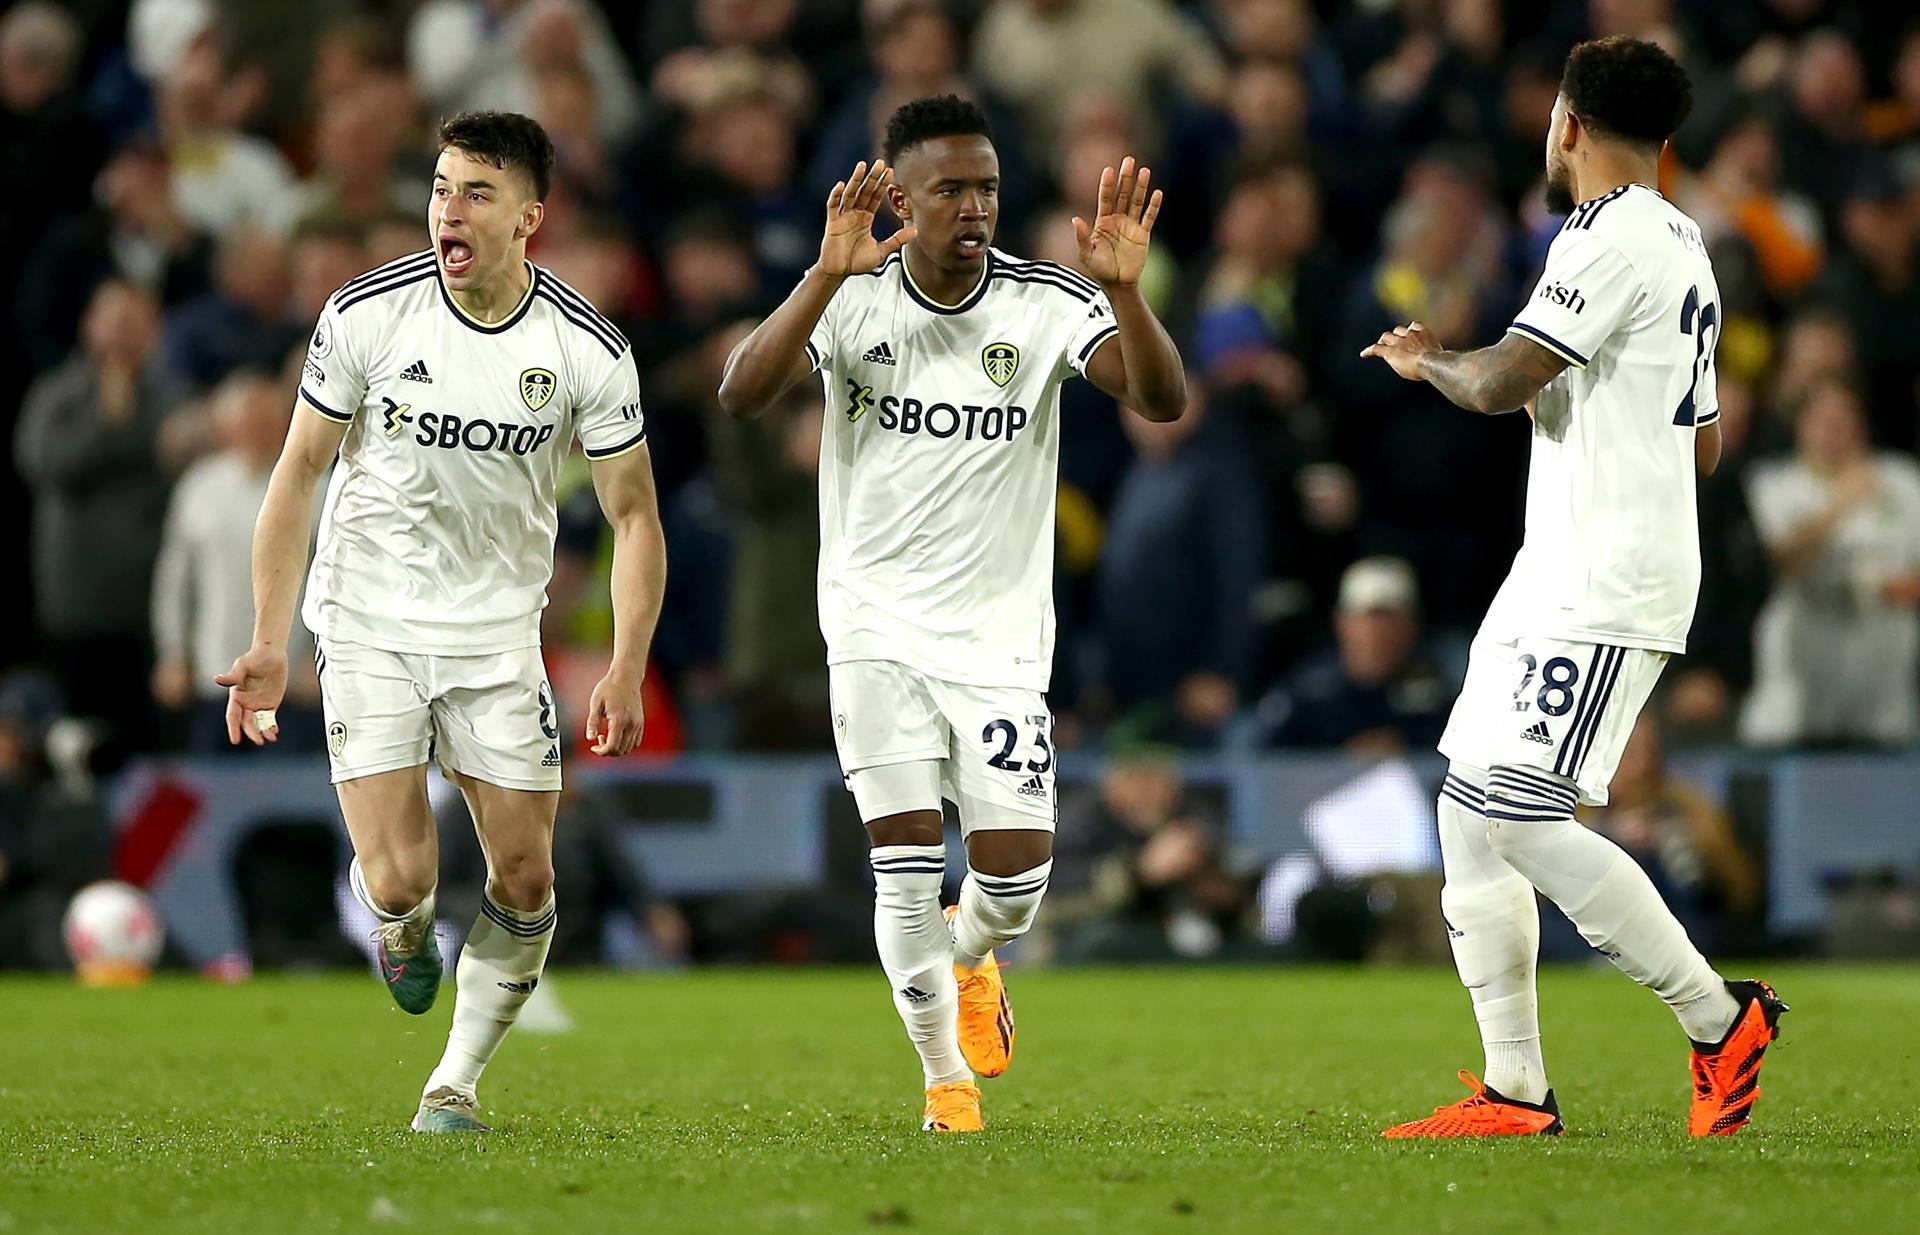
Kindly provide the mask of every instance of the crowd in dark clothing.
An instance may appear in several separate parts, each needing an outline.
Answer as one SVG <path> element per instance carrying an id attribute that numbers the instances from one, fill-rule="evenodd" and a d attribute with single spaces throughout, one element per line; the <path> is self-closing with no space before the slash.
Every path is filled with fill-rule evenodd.
<path id="1" fill-rule="evenodd" d="M 1063 742 L 1422 749 L 1434 739 L 1472 630 L 1517 547 L 1527 454 L 1525 417 L 1477 418 L 1356 353 L 1385 327 L 1416 317 L 1455 348 L 1494 342 L 1530 288 L 1558 222 L 1541 204 L 1542 149 L 1562 57 L 1576 39 L 1619 32 L 1660 41 L 1689 67 L 1698 104 L 1663 165 L 1661 189 L 1703 225 L 1726 304 L 1719 361 L 1728 459 L 1701 491 L 1705 577 L 1693 653 L 1668 675 L 1668 740 L 1909 744 L 1920 722 L 1849 732 L 1807 718 L 1842 713 L 1789 657 L 1756 655 L 1755 622 L 1804 569 L 1872 579 L 1846 602 L 1899 654 L 1876 672 L 1920 681 L 1920 549 L 1849 535 L 1849 519 L 1898 514 L 1920 428 L 1920 31 L 1865 0 L 1594 0 L 1525 5 L 1486 0 L 664 0 L 399 0 L 262 7 L 235 0 L 57 5 L 28 0 L 0 15 L 0 151 L 34 180 L 0 207 L 13 329 L 0 333 L 15 481 L 1 485 L 18 596 L 5 646 L 46 670 L 123 751 L 189 743 L 178 673 L 199 681 L 225 665 L 156 660 L 150 586 L 180 474 L 227 447 L 211 410 L 230 380 L 284 375 L 330 290 L 363 269 L 422 246 L 433 121 L 462 107 L 516 107 L 541 119 L 560 151 L 555 186 L 530 255 L 578 287 L 634 341 L 674 567 L 648 697 L 652 749 L 824 749 L 825 679 L 812 618 L 813 498 L 820 406 L 809 392 L 755 426 L 727 424 L 714 403 L 721 363 L 744 328 L 777 304 L 815 255 L 826 190 L 875 147 L 888 112 L 909 98 L 952 90 L 979 100 L 992 121 L 1006 184 L 998 245 L 1025 256 L 1074 261 L 1070 215 L 1090 210 L 1101 167 L 1138 154 L 1168 194 L 1143 288 L 1183 349 L 1195 398 L 1183 422 L 1148 426 L 1078 381 L 1063 397 L 1055 706 Z M 552 656 L 605 656 L 604 529 L 574 474 L 546 631 Z M 1859 451 L 1814 452 L 1796 426 L 1809 400 L 1838 383 L 1863 426 Z M 1384 607 L 1345 607 L 1342 579 L 1363 558 L 1407 575 Z M 1795 521 L 1751 509 L 1757 497 L 1807 491 L 1846 505 Z M 1801 471 L 1756 489 L 1756 466 L 1795 459 Z M 1782 625 L 1828 603 L 1809 583 Z"/>

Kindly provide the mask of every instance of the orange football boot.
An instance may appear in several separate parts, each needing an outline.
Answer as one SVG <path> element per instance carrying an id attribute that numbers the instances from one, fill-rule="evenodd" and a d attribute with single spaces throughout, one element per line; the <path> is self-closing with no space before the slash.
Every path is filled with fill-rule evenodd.
<path id="1" fill-rule="evenodd" d="M 956 963 L 953 968 L 958 988 L 958 1035 L 963 1054 L 972 1070 L 980 1076 L 991 1078 L 1003 1074 L 1010 1065 L 1015 1039 L 1015 1022 L 999 963 L 990 951 L 978 968 L 967 968 Z M 945 912 L 949 922 L 958 911 L 958 906 L 949 906 Z"/>
<path id="2" fill-rule="evenodd" d="M 931 1086 L 927 1089 L 923 1130 L 941 1133 L 966 1133 L 983 1131 L 984 1123 L 980 1089 L 972 1081 Z"/>
<path id="3" fill-rule="evenodd" d="M 1460 1070 L 1458 1078 L 1474 1091 L 1469 1097 L 1451 1105 L 1437 1107 L 1433 1116 L 1385 1129 L 1381 1135 L 1386 1138 L 1470 1137 L 1520 1135 L 1559 1135 L 1565 1130 L 1551 1089 L 1542 1104 L 1520 1102 L 1506 1097 L 1493 1090 L 1470 1071 Z"/>
<path id="4" fill-rule="evenodd" d="M 1749 1121 L 1751 1109 L 1760 1096 L 1759 1073 L 1767 1047 L 1778 1037 L 1778 1019 L 1790 1009 L 1765 981 L 1749 980 L 1726 983 L 1729 990 L 1741 1003 L 1741 1011 L 1725 1037 L 1717 1044 L 1695 1043 L 1690 1062 L 1694 1086 L 1689 1118 L 1689 1133 L 1695 1137 L 1732 1135 Z"/>

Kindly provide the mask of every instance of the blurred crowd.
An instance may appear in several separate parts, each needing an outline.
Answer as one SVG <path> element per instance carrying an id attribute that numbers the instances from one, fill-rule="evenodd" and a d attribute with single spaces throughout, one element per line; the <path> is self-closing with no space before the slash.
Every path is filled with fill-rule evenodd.
<path id="1" fill-rule="evenodd" d="M 1184 420 L 1148 425 L 1081 382 L 1064 395 L 1054 704 L 1064 747 L 1428 749 L 1445 717 L 1471 632 L 1517 546 L 1529 435 L 1524 417 L 1475 418 L 1356 354 L 1385 326 L 1417 316 L 1453 347 L 1493 342 L 1529 290 L 1558 221 L 1540 203 L 1545 128 L 1565 50 L 1580 37 L 1621 32 L 1660 41 L 1690 68 L 1698 103 L 1665 164 L 1661 185 L 1709 237 L 1724 303 L 1719 375 L 1727 460 L 1701 491 L 1705 583 L 1689 655 L 1670 670 L 1658 706 L 1668 743 L 1907 748 L 1920 734 L 1920 29 L 1886 5 L 1842 0 L 1187 0 L 321 0 L 296 6 L 229 0 L 19 0 L 0 14 L 0 144 L 14 189 L 0 200 L 5 422 L 13 467 L 0 492 L 11 527 L 0 574 L 17 583 L 4 644 L 47 714 L 87 717 L 103 752 L 223 748 L 217 672 L 249 642 L 249 527 L 291 410 L 300 350 L 323 299 L 354 273 L 423 246 L 434 120 L 462 107 L 513 107 L 538 117 L 560 151 L 554 191 L 531 252 L 618 321 L 636 348 L 674 568 L 649 697 L 649 750 L 827 750 L 824 652 L 811 620 L 820 393 L 808 387 L 763 422 L 732 424 L 714 406 L 722 359 L 813 260 L 824 198 L 905 99 L 948 90 L 979 99 L 993 122 L 1006 182 L 999 245 L 1028 256 L 1074 261 L 1070 214 L 1090 209 L 1101 167 L 1137 153 L 1168 193 L 1145 288 L 1188 359 L 1194 399 Z M 582 467 L 569 480 L 546 636 L 562 700 L 598 674 L 607 648 L 606 536 Z M 291 746 L 319 740 L 309 674 L 282 715 Z"/>

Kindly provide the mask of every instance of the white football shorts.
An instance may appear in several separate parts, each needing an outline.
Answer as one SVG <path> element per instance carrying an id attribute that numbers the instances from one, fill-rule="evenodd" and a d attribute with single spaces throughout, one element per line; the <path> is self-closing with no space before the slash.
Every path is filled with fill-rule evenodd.
<path id="1" fill-rule="evenodd" d="M 895 661 L 863 660 L 830 665 L 830 690 L 835 739 L 842 769 L 865 822 L 909 811 L 940 810 L 943 797 L 956 803 L 964 836 L 981 829 L 1054 829 L 1057 814 L 1050 712 L 1041 692 L 1022 688 L 961 685 L 928 676 Z"/>
<path id="2" fill-rule="evenodd" d="M 1577 785 L 1582 804 L 1605 805 L 1609 787 L 1637 719 L 1670 657 L 1667 652 L 1546 638 L 1503 640 L 1481 634 L 1472 642 L 1467 675 L 1438 748 L 1450 760 L 1487 770 L 1500 766 L 1520 766 L 1565 776 Z"/>
<path id="3" fill-rule="evenodd" d="M 561 787 L 560 721 L 538 646 L 474 656 L 395 652 L 327 638 L 317 642 L 316 659 L 321 684 L 332 782 L 336 783 L 437 760 L 443 768 L 510 789 L 557 792 Z"/>

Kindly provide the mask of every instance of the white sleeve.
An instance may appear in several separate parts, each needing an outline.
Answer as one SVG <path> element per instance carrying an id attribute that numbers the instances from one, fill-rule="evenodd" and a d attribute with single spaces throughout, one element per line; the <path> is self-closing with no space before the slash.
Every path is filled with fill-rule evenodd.
<path id="1" fill-rule="evenodd" d="M 599 351 L 598 383 L 578 399 L 575 406 L 576 436 L 588 458 L 595 461 L 616 457 L 637 448 L 646 438 L 645 418 L 641 408 L 636 365 L 629 346 L 609 362 L 603 351 Z"/>
<path id="2" fill-rule="evenodd" d="M 323 307 L 309 342 L 299 389 L 302 400 L 318 413 L 340 423 L 351 423 L 367 395 L 364 354 L 336 305 L 337 295 Z M 355 319 L 363 328 L 371 316 L 364 310 Z"/>
<path id="3" fill-rule="evenodd" d="M 847 285 L 843 282 L 814 326 L 806 346 L 806 353 L 812 371 L 817 372 L 830 363 L 836 353 L 835 334 L 839 318 L 839 310 Z"/>
<path id="4" fill-rule="evenodd" d="M 195 472 L 190 470 L 175 488 L 168 507 L 160 549 L 153 572 L 150 614 L 155 649 L 160 660 L 177 660 L 186 658 L 190 645 L 189 629 L 192 607 L 192 583 L 190 535 L 188 512 L 197 492 Z"/>
<path id="5" fill-rule="evenodd" d="M 1541 277 L 1531 297 L 1508 329 L 1535 341 L 1575 366 L 1583 368 L 1617 328 L 1626 322 L 1643 290 L 1639 276 L 1614 244 L 1590 230 L 1569 225 L 1552 241 Z"/>
<path id="6" fill-rule="evenodd" d="M 1085 377 L 1087 365 L 1102 345 L 1119 335 L 1119 330 L 1110 301 L 1104 291 L 1095 294 L 1084 315 L 1069 338 L 1064 357 L 1066 369 Z"/>

